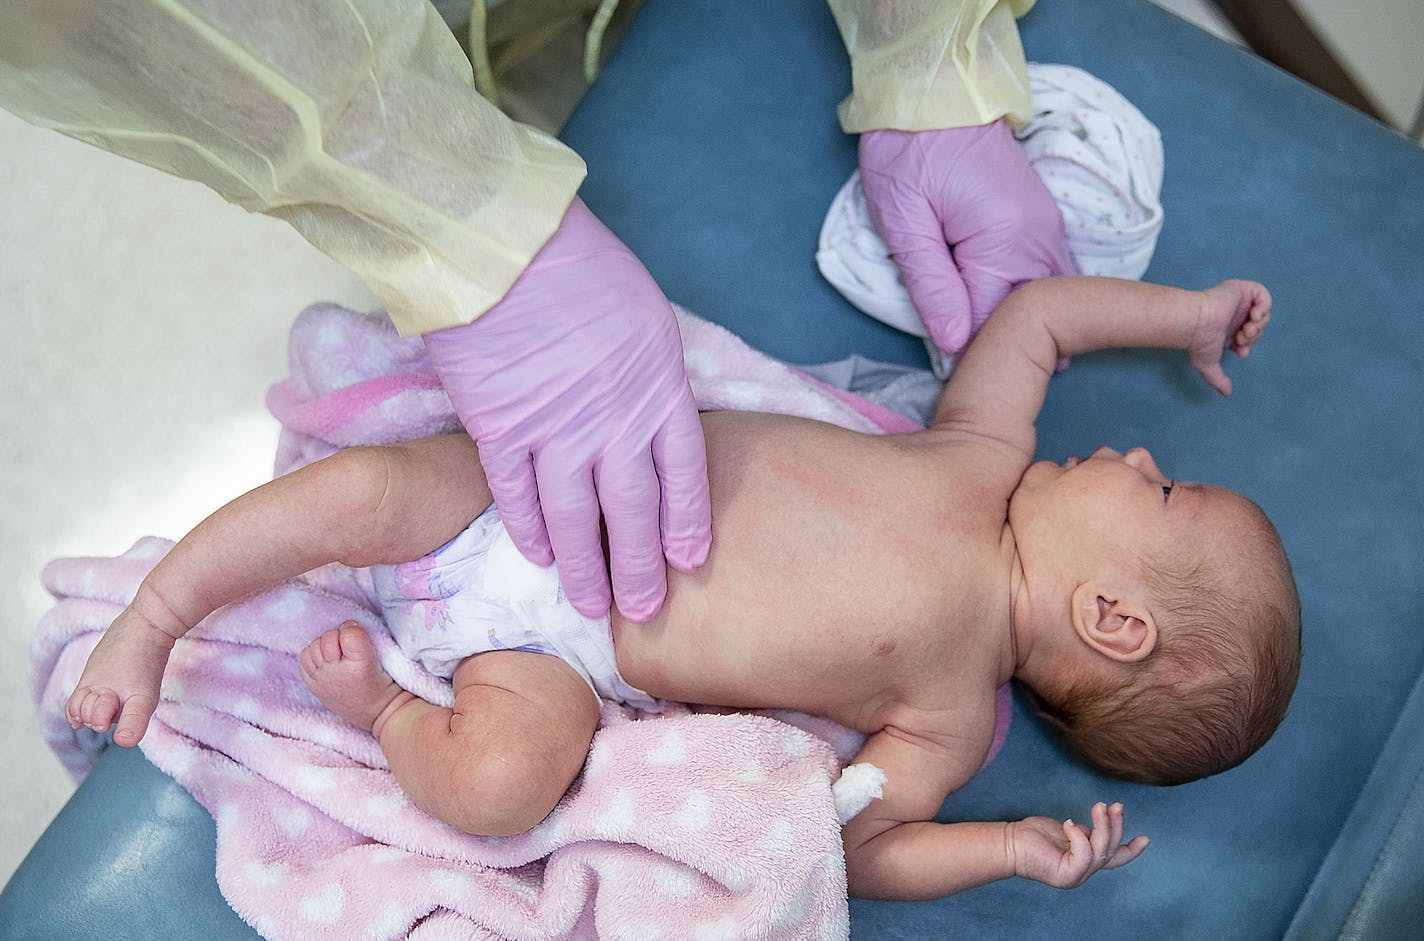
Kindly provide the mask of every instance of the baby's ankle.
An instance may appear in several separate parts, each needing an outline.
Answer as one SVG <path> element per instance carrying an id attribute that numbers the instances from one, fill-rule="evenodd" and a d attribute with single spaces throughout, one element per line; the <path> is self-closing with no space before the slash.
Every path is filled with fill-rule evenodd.
<path id="1" fill-rule="evenodd" d="M 418 697 L 408 691 L 398 687 L 396 693 L 377 715 L 372 724 L 372 734 L 380 745 L 382 732 L 392 717 L 403 708 L 413 702 L 418 701 Z"/>

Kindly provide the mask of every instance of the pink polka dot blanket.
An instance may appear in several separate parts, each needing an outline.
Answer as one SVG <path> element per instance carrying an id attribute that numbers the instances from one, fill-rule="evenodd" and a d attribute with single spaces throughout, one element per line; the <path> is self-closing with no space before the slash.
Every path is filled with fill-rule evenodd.
<path id="1" fill-rule="evenodd" d="M 368 571 L 333 565 L 214 613 L 175 646 L 164 680 L 162 699 L 141 748 L 151 762 L 181 783 L 215 817 L 217 833 L 216 879 L 231 908 L 266 938 L 304 941 L 317 939 L 782 938 L 845 938 L 849 932 L 844 862 L 832 784 L 861 743 L 858 735 L 824 720 L 790 713 L 716 714 L 674 706 L 655 718 L 607 702 L 584 771 L 552 814 L 527 834 L 485 839 L 457 831 L 417 811 L 397 786 L 373 737 L 338 718 L 315 701 L 298 674 L 296 655 L 313 637 L 350 617 L 369 629 L 386 669 L 406 688 L 434 702 L 450 701 L 449 685 L 401 656 L 382 622 Z M 460 429 L 418 338 L 399 339 L 385 318 L 320 304 L 301 313 L 292 330 L 289 378 L 272 388 L 267 402 L 283 427 L 275 469 L 280 474 L 348 446 L 389 442 Z M 94 645 L 171 542 L 146 537 L 121 557 L 56 559 L 42 575 L 57 602 L 38 627 L 31 653 L 31 687 L 50 746 L 77 780 L 86 774 L 108 742 L 101 735 L 68 727 L 62 707 Z M 702 408 L 788 412 L 870 432 L 911 430 L 915 424 L 897 414 L 824 385 L 751 349 L 722 328 L 679 310 L 689 375 Z"/>

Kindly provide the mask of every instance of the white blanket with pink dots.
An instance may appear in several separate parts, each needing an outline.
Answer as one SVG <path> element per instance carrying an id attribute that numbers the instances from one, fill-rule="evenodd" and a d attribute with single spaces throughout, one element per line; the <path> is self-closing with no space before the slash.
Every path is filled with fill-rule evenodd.
<path id="1" fill-rule="evenodd" d="M 849 934 L 844 862 L 831 784 L 859 745 L 859 736 L 830 723 L 798 715 L 701 714 L 680 708 L 643 720 L 627 708 L 606 704 L 585 770 L 555 811 L 531 832 L 512 838 L 479 838 L 456 831 L 415 809 L 396 785 L 374 740 L 318 705 L 298 675 L 296 655 L 315 635 L 351 617 L 370 629 L 387 668 L 409 690 L 438 701 L 440 682 L 400 656 L 380 622 L 367 571 L 330 565 L 273 591 L 216 612 L 176 646 L 165 677 L 163 699 L 141 746 L 147 758 L 186 787 L 217 821 L 217 882 L 233 910 L 266 937 L 276 939 L 702 938 L 844 938 Z M 417 339 L 399 339 L 385 319 L 322 305 L 303 312 L 293 328 L 290 377 L 272 389 L 268 403 L 284 427 L 277 463 L 279 474 L 347 446 L 404 439 L 460 429 Z M 106 743 L 100 735 L 69 729 L 61 709 L 96 641 L 171 543 L 148 537 L 119 558 L 57 559 L 43 576 L 57 603 L 38 628 L 31 656 L 31 685 L 49 743 L 76 779 L 85 775 Z M 750 349 L 721 328 L 679 311 L 693 391 L 704 408 L 785 411 L 868 431 L 908 431 L 908 419 L 826 387 Z"/>

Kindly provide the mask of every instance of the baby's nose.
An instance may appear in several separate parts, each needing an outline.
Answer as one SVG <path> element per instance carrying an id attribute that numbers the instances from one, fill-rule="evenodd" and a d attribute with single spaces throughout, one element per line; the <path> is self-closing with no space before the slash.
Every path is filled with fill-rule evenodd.
<path id="1" fill-rule="evenodd" d="M 1104 459 L 1115 460 L 1119 459 L 1123 456 L 1113 448 L 1106 446 L 1100 446 L 1091 453 L 1090 459 Z"/>
<path id="2" fill-rule="evenodd" d="M 1150 453 L 1144 447 L 1136 447 L 1128 451 L 1123 457 L 1123 461 L 1148 477 L 1159 478 L 1163 476 Z"/>

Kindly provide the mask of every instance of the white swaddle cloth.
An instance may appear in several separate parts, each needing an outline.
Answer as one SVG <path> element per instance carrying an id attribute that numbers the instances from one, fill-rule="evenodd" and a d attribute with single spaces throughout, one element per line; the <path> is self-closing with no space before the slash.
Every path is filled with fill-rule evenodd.
<path id="1" fill-rule="evenodd" d="M 1032 121 L 1016 134 L 1030 162 L 1060 206 L 1064 218 L 1069 250 L 1080 273 L 1138 279 L 1147 269 L 1164 219 L 1160 198 L 1164 161 L 1159 131 L 1137 109 L 1110 86 L 1086 72 L 1070 66 L 1030 63 L 1028 70 L 1035 112 Z M 897 329 L 925 338 L 936 377 L 947 376 L 952 362 L 933 345 L 883 241 L 871 222 L 856 171 L 834 198 L 822 227 L 816 259 L 823 276 L 860 310 Z"/>

